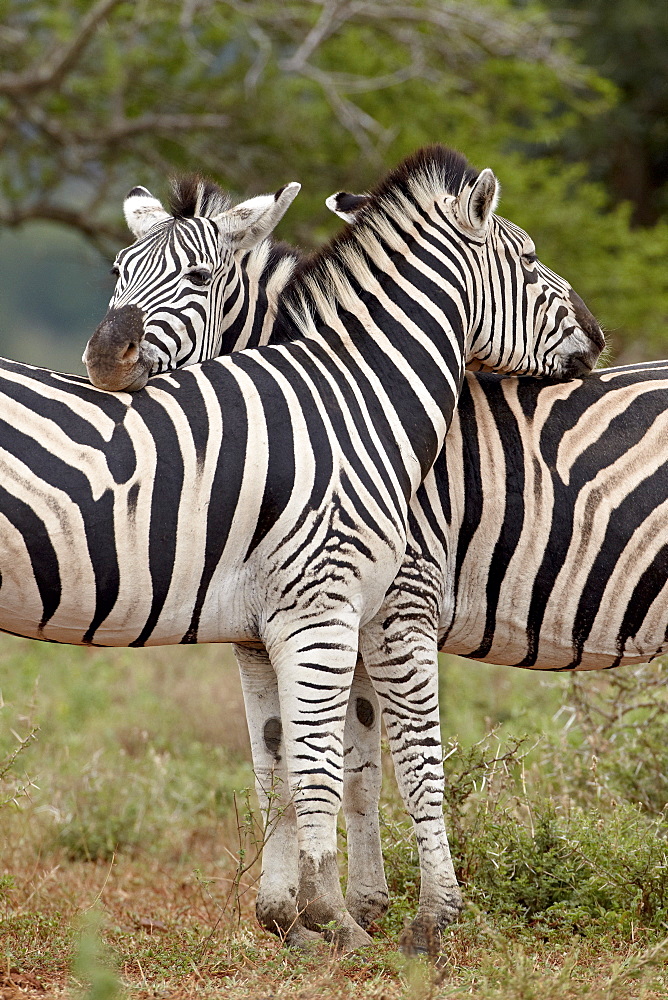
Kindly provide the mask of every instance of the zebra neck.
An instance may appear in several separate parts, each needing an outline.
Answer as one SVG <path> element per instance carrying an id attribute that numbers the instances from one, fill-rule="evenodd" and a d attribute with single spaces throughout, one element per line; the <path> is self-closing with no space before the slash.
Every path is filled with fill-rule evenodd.
<path id="1" fill-rule="evenodd" d="M 285 243 L 274 243 L 271 239 L 267 239 L 241 257 L 225 290 L 217 355 L 229 354 L 241 349 L 262 346 L 274 340 L 277 311 L 280 296 L 293 274 L 301 252 Z"/>
<path id="2" fill-rule="evenodd" d="M 417 460 L 416 477 L 411 476 L 414 489 L 429 471 L 441 447 L 454 410 L 463 375 L 464 324 L 451 296 L 422 281 L 411 260 L 403 259 L 394 265 L 394 272 L 372 272 L 367 263 L 332 274 L 330 284 L 306 280 L 301 297 L 296 303 L 294 285 L 284 309 L 292 319 L 292 336 L 319 353 L 320 363 L 343 371 L 364 396 L 368 409 L 380 408 L 387 417 L 394 439 L 405 443 Z M 287 339 L 288 323 L 281 314 L 282 335 Z M 409 290 L 406 275 L 412 272 L 413 287 Z"/>

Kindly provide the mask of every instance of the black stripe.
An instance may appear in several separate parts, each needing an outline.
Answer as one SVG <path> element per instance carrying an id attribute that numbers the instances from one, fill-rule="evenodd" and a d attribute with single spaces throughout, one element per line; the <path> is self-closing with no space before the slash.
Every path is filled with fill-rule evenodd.
<path id="1" fill-rule="evenodd" d="M 662 591 L 668 579 L 668 544 L 664 544 L 654 556 L 650 564 L 646 568 L 637 582 L 630 597 L 617 637 L 618 660 L 612 665 L 617 665 L 624 654 L 626 645 L 630 638 L 635 638 L 646 616 L 654 601 Z M 663 638 L 664 644 L 668 638 L 668 629 Z"/>
<path id="2" fill-rule="evenodd" d="M 630 492 L 615 510 L 611 511 L 605 534 L 591 568 L 577 608 L 572 635 L 574 652 L 573 667 L 581 662 L 584 646 L 600 608 L 605 588 L 618 563 L 624 549 L 634 533 L 668 495 L 668 464 L 664 464 L 659 469 Z M 649 592 L 646 582 L 643 591 Z"/>
<path id="3" fill-rule="evenodd" d="M 283 391 L 272 372 L 263 367 L 254 357 L 238 353 L 231 356 L 233 363 L 246 373 L 252 381 L 264 411 L 268 449 L 268 463 L 263 496 L 254 533 L 243 560 L 248 560 L 256 548 L 278 521 L 288 506 L 295 484 L 295 440 L 289 408 Z"/>
<path id="4" fill-rule="evenodd" d="M 113 530 L 114 518 L 114 492 L 108 488 L 92 506 L 84 521 L 89 552 L 95 554 L 92 559 L 95 581 L 96 602 L 94 615 L 83 637 L 83 643 L 92 643 L 97 629 L 108 617 L 117 601 L 120 587 L 120 577 L 115 538 Z M 104 557 L 100 559 L 99 552 L 104 552 Z"/>
<path id="5" fill-rule="evenodd" d="M 248 418 L 245 401 L 237 381 L 224 365 L 218 364 L 209 364 L 200 369 L 201 377 L 207 377 L 215 392 L 223 415 L 223 439 L 211 488 L 211 502 L 208 507 L 204 562 L 190 625 L 182 640 L 185 643 L 195 643 L 205 599 L 214 573 L 219 563 L 228 540 L 242 485 L 248 445 Z"/>
<path id="6" fill-rule="evenodd" d="M 42 615 L 38 627 L 40 632 L 57 611 L 62 595 L 62 586 L 57 557 L 44 522 L 37 515 L 28 504 L 9 493 L 4 487 L 0 486 L 0 512 L 14 527 L 21 534 L 29 556 L 34 578 L 42 603 Z M 9 575 L 6 566 L 0 565 L 3 576 Z"/>
<path id="7" fill-rule="evenodd" d="M 158 400 L 151 394 L 141 392 L 133 395 L 133 408 L 146 425 L 155 443 L 156 451 L 156 463 L 152 494 L 149 536 L 149 571 L 152 584 L 152 594 L 150 611 L 140 635 L 128 645 L 141 647 L 149 639 L 164 606 L 171 582 L 175 557 L 178 519 L 183 493 L 184 464 L 177 432 L 168 414 Z M 178 404 L 188 413 L 188 398 L 183 389 L 177 390 L 164 384 L 161 388 L 166 392 L 171 389 Z"/>
<path id="8" fill-rule="evenodd" d="M 505 496 L 504 517 L 489 566 L 486 590 L 486 621 L 482 640 L 478 648 L 470 653 L 471 658 L 483 658 L 489 653 L 494 637 L 499 596 L 504 579 L 520 538 L 524 522 L 524 489 L 525 481 L 523 445 L 516 418 L 506 400 L 500 383 L 491 383 L 489 387 L 493 395 L 493 413 L 505 460 Z"/>

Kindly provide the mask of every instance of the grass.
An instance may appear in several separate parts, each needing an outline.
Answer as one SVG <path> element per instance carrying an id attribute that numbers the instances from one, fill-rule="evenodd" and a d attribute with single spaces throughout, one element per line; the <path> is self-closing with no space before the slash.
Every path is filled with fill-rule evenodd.
<path id="1" fill-rule="evenodd" d="M 668 992 L 668 861 L 665 814 L 668 767 L 662 666 L 567 678 L 444 659 L 442 692 L 447 781 L 446 815 L 456 867 L 469 904 L 461 920 L 446 933 L 438 969 L 400 955 L 395 944 L 416 904 L 418 885 L 414 840 L 393 786 L 387 754 L 383 810 L 384 853 L 393 903 L 366 954 L 336 960 L 326 948 L 306 956 L 288 952 L 255 924 L 257 818 L 253 816 L 252 775 L 237 671 L 228 647 L 127 650 L 75 649 L 1 637 L 0 653 L 0 998 L 65 996 L 97 1000 L 153 997 L 354 998 L 380 1000 L 470 997 L 492 1000 L 652 1000 Z"/>

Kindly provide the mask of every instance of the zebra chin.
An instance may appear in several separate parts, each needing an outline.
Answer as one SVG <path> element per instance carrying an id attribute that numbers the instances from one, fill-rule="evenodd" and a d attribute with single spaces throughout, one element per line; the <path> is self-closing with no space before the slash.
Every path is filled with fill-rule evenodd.
<path id="1" fill-rule="evenodd" d="M 82 360 L 86 366 L 89 379 L 95 387 L 109 391 L 137 391 L 145 386 L 155 363 L 155 349 L 144 340 L 144 312 L 135 305 L 127 305 L 117 309 L 110 309 L 86 345 Z"/>
<path id="2" fill-rule="evenodd" d="M 590 375 L 597 361 L 600 352 L 599 351 L 580 356 L 573 356 L 567 359 L 562 362 L 559 374 L 559 378 L 566 380 L 586 377 Z"/>

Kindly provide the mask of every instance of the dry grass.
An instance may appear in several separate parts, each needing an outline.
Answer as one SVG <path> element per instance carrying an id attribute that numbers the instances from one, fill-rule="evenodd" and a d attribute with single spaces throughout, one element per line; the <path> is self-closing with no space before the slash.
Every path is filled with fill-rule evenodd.
<path id="1" fill-rule="evenodd" d="M 57 868 L 38 864 L 16 887 L 2 927 L 2 950 L 17 956 L 2 971 L 1 1000 L 18 1000 L 19 996 L 49 997 L 82 995 L 86 985 L 71 972 L 76 965 L 77 941 L 91 913 L 99 914 L 101 934 L 122 995 L 138 998 L 263 998 L 388 1000 L 468 997 L 491 1000 L 654 1000 L 665 997 L 665 986 L 652 987 L 650 964 L 663 965 L 665 950 L 641 949 L 629 943 L 612 954 L 602 953 L 595 941 L 555 946 L 537 942 L 531 947 L 503 938 L 479 917 L 470 916 L 448 936 L 440 970 L 432 971 L 421 961 L 407 961 L 396 953 L 393 943 L 378 938 L 366 955 L 339 960 L 325 948 L 307 956 L 287 952 L 274 937 L 260 930 L 253 920 L 251 893 L 244 902 L 241 922 L 231 921 L 223 906 L 228 892 L 222 875 L 203 886 L 186 866 L 166 865 L 155 861 L 118 859 L 110 866 L 61 861 Z M 212 870 L 221 871 L 211 858 Z"/>
<path id="2" fill-rule="evenodd" d="M 460 997 L 492 1000 L 657 1000 L 668 995 L 668 964 L 659 928 L 609 925 L 605 933 L 574 936 L 550 930 L 549 923 L 499 915 L 494 906 L 504 891 L 504 883 L 491 884 L 487 900 L 477 887 L 477 903 L 446 936 L 438 970 L 396 952 L 397 928 L 414 905 L 414 890 L 395 894 L 393 913 L 378 928 L 373 945 L 364 955 L 339 959 L 325 946 L 307 955 L 291 953 L 257 925 L 253 915 L 258 863 L 236 885 L 240 845 L 253 855 L 239 790 L 252 782 L 240 688 L 236 670 L 228 649 L 78 650 L 4 638 L 0 642 L 0 763 L 37 724 L 41 730 L 12 765 L 20 807 L 0 808 L 0 1000 L 64 996 L 88 1000 L 221 997 L 260 1000 L 453 1000 Z M 467 668 L 454 684 L 462 700 L 461 723 L 473 739 L 492 721 L 506 720 L 508 731 L 517 731 L 522 702 L 527 706 L 523 721 L 548 729 L 561 695 L 557 689 L 544 691 L 542 679 L 481 668 L 491 695 L 485 703 L 480 679 Z M 389 781 L 385 805 L 387 857 L 395 883 L 415 883 L 415 872 L 405 828 L 398 829 L 396 795 Z M 541 767 L 528 767 L 527 778 L 543 795 Z M 565 744 L 555 758 L 563 767 Z"/>

